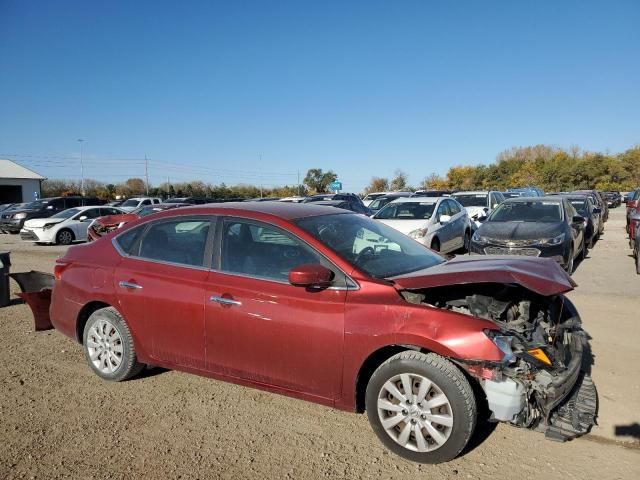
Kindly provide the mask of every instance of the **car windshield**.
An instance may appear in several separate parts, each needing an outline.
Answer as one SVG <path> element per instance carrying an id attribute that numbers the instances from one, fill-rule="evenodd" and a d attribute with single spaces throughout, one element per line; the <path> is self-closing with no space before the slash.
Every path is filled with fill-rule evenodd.
<path id="1" fill-rule="evenodd" d="M 496 222 L 533 222 L 552 223 L 562 221 L 562 216 L 559 202 L 548 201 L 532 200 L 530 201 L 509 201 L 500 205 L 492 212 L 487 221 Z"/>
<path id="2" fill-rule="evenodd" d="M 487 207 L 488 203 L 487 199 L 489 195 L 485 194 L 456 194 L 452 197 L 465 207 Z"/>
<path id="3" fill-rule="evenodd" d="M 140 200 L 132 199 L 128 199 L 120 206 L 125 207 L 134 207 L 138 205 L 139 201 Z"/>
<path id="4" fill-rule="evenodd" d="M 35 201 L 27 204 L 24 209 L 29 209 L 38 210 L 43 208 L 47 206 L 48 202 L 48 200 L 38 200 L 40 201 Z"/>
<path id="5" fill-rule="evenodd" d="M 77 208 L 71 208 L 60 212 L 56 214 L 49 218 L 58 218 L 67 219 L 72 217 L 80 212 L 81 210 Z"/>
<path id="6" fill-rule="evenodd" d="M 159 208 L 156 206 L 144 206 L 134 211 L 133 213 L 135 213 L 140 217 L 144 217 L 157 212 L 165 210 L 163 208 Z"/>
<path id="7" fill-rule="evenodd" d="M 375 278 L 388 278 L 428 268 L 443 262 L 442 258 L 427 248 L 394 229 L 364 216 L 351 214 L 332 214 L 299 219 L 295 223 L 329 248 L 346 261 Z"/>
<path id="8" fill-rule="evenodd" d="M 430 219 L 433 214 L 435 206 L 435 203 L 431 202 L 400 202 L 398 203 L 389 203 L 376 214 L 374 218 L 379 219 L 415 220 Z"/>
<path id="9" fill-rule="evenodd" d="M 394 200 L 394 198 L 384 197 L 380 197 L 372 202 L 368 207 L 372 210 L 379 210 L 393 200 Z"/>

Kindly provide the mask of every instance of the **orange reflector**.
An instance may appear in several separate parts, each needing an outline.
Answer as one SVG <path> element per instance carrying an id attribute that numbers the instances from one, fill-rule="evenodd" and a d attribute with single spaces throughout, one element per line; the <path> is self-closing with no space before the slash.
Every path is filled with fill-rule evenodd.
<path id="1" fill-rule="evenodd" d="M 552 365 L 551 361 L 550 360 L 543 350 L 539 348 L 529 349 L 528 352 L 529 354 L 544 363 L 550 366 Z"/>

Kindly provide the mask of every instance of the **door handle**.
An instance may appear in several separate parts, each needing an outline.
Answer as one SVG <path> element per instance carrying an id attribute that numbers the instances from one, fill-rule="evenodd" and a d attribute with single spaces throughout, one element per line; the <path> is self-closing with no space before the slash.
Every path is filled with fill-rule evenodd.
<path id="1" fill-rule="evenodd" d="M 144 288 L 142 286 L 132 282 L 122 281 L 120 281 L 119 284 L 120 287 L 130 289 L 140 289 Z"/>
<path id="2" fill-rule="evenodd" d="M 228 298 L 216 296 L 211 296 L 210 299 L 211 302 L 215 302 L 223 305 L 236 306 L 241 306 L 242 302 L 238 301 Z"/>

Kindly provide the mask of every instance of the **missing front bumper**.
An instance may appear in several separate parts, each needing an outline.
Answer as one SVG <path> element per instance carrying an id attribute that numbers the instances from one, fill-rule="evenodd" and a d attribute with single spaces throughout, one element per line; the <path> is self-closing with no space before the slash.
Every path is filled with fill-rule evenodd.
<path id="1" fill-rule="evenodd" d="M 594 383 L 589 375 L 583 373 L 576 384 L 573 390 L 555 410 L 550 414 L 549 425 L 546 426 L 545 437 L 551 440 L 563 442 L 588 433 L 591 428 L 596 422 L 598 403 L 597 391 Z"/>

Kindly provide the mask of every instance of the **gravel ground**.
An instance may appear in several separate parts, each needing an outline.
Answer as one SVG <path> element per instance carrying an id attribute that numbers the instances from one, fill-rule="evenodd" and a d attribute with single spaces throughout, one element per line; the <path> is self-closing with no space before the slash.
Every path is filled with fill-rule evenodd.
<path id="1" fill-rule="evenodd" d="M 595 362 L 592 373 L 600 394 L 600 424 L 587 436 L 565 444 L 550 443 L 540 434 L 503 425 L 494 428 L 482 424 L 468 452 L 450 463 L 433 466 L 412 464 L 384 450 L 364 417 L 297 400 L 182 373 L 150 369 L 141 378 L 119 384 L 103 382 L 87 368 L 79 345 L 54 331 L 33 333 L 28 306 L 17 303 L 0 311 L 1 344 L 0 353 L 0 479 L 27 478 L 94 478 L 99 479 L 152 478 L 401 478 L 410 475 L 440 478 L 571 478 L 640 479 L 640 365 L 640 330 L 633 324 L 639 316 L 638 283 L 624 236 L 624 209 L 612 210 L 605 235 L 574 275 L 580 286 L 571 294 L 591 335 Z M 63 247 L 23 245 L 16 236 L 0 235 L 0 250 L 12 250 L 13 271 L 52 270 L 55 258 L 65 251 Z"/>

